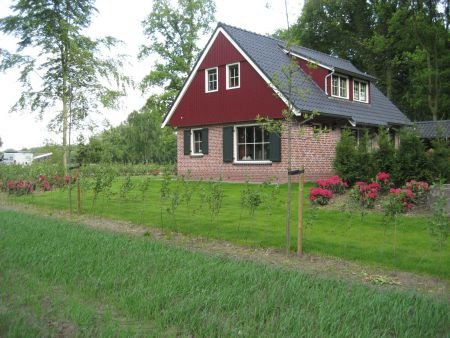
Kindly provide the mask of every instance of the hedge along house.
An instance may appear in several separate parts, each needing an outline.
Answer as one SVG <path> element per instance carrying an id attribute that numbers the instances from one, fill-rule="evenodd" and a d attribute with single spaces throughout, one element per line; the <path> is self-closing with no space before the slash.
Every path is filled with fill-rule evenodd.
<path id="1" fill-rule="evenodd" d="M 305 166 L 306 180 L 312 180 L 332 175 L 336 144 L 340 138 L 342 128 L 351 127 L 357 136 L 362 129 L 376 130 L 380 125 L 394 129 L 411 123 L 374 85 L 374 78 L 360 71 L 348 61 L 302 47 L 290 47 L 289 51 L 283 41 L 219 23 L 171 108 L 165 117 L 161 127 L 168 125 L 177 129 L 177 152 L 178 174 L 190 173 L 193 178 L 222 178 L 226 180 L 241 180 L 262 181 L 272 177 L 279 182 L 287 181 L 288 151 L 286 133 L 276 134 L 265 131 L 256 121 L 257 116 L 281 119 L 289 101 L 293 106 L 297 123 L 292 129 L 292 167 Z M 295 89 L 291 91 L 287 90 L 287 79 L 282 70 L 292 64 L 292 59 L 296 65 L 294 73 L 290 78 Z M 300 128 L 299 123 L 305 120 L 305 114 L 315 111 L 320 115 Z M 319 129 L 328 131 L 317 134 Z"/>

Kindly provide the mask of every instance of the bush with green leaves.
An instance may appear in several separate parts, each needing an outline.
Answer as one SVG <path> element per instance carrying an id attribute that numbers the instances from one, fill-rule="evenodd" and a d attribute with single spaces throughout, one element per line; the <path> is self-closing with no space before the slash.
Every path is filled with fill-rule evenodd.
<path id="1" fill-rule="evenodd" d="M 445 245 L 450 233 L 450 219 L 448 214 L 447 205 L 448 203 L 447 198 L 444 192 L 442 182 L 438 182 L 433 188 L 434 194 L 434 200 L 431 206 L 432 216 L 429 220 L 428 227 L 430 235 L 435 241 L 437 247 L 441 250 Z"/>

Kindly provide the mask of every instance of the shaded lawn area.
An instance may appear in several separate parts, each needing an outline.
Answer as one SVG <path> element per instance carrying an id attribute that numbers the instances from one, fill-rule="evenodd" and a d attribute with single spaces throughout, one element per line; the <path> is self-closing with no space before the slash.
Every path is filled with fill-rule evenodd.
<path id="1" fill-rule="evenodd" d="M 137 223 L 192 235 L 208 237 L 245 245 L 281 249 L 285 247 L 286 201 L 287 185 L 280 185 L 278 194 L 268 199 L 270 203 L 260 205 L 252 216 L 247 209 L 241 209 L 241 191 L 246 188 L 244 184 L 234 183 L 223 183 L 224 196 L 221 210 L 217 218 L 211 217 L 208 206 L 202 195 L 207 189 L 207 182 L 187 182 L 193 192 L 189 205 L 183 200 L 180 192 L 180 203 L 174 215 L 167 212 L 171 205 L 171 200 L 161 200 L 160 191 L 162 180 L 154 179 L 150 181 L 149 189 L 143 201 L 139 186 L 143 180 L 140 176 L 133 178 L 134 187 L 125 198 L 121 198 L 119 193 L 122 181 L 116 180 L 111 193 L 100 195 L 93 209 L 92 191 L 82 191 L 82 212 Z M 308 199 L 309 189 L 312 185 L 308 184 L 305 189 L 304 218 L 304 250 L 308 253 L 333 256 L 369 264 L 428 274 L 450 279 L 450 245 L 446 245 L 443 250 L 437 250 L 428 232 L 428 218 L 424 216 L 400 215 L 396 225 L 392 222 L 385 223 L 382 212 L 371 211 L 362 216 L 358 210 L 350 208 L 312 208 Z M 45 208 L 58 209 L 67 209 L 67 191 L 55 191 L 44 193 L 36 193 L 31 196 L 11 197 L 11 200 L 28 203 Z M 297 210 L 298 192 L 296 183 L 293 190 L 291 226 L 291 248 L 294 252 L 297 239 Z M 261 193 L 270 196 L 272 187 L 264 186 Z M 170 188 L 174 192 L 176 184 L 172 182 Z M 258 189 L 258 185 L 250 185 L 250 189 Z M 73 206 L 75 211 L 75 193 L 73 193 Z"/>
<path id="2" fill-rule="evenodd" d="M 6 211 L 0 212 L 0 336 L 191 336 L 211 337 L 226 336 L 299 336 L 311 337 L 331 336 L 379 337 L 383 336 L 442 337 L 449 335 L 450 305 L 447 301 L 414 293 L 378 289 L 346 282 L 319 278 L 293 271 L 289 271 L 265 265 L 190 252 L 161 244 L 145 237 L 133 237 L 95 230 L 79 225 Z"/>

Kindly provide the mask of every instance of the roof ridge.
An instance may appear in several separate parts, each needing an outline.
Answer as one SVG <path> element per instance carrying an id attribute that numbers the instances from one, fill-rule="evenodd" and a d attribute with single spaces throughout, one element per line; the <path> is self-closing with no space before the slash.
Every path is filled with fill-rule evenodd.
<path id="1" fill-rule="evenodd" d="M 258 33 L 239 27 L 238 27 L 222 22 L 218 21 L 218 26 L 222 26 L 228 27 L 242 31 L 262 37 L 270 39 L 283 44 L 286 45 L 287 43 L 286 41 L 279 39 L 276 38 L 269 35 L 265 35 Z M 332 55 L 321 51 L 299 45 L 291 45 L 294 47 L 306 49 L 313 52 L 322 54 L 323 55 L 344 61 L 353 65 L 353 64 L 350 60 L 335 56 Z"/>
<path id="2" fill-rule="evenodd" d="M 282 40 L 275 38 L 269 35 L 265 35 L 258 33 L 245 29 L 238 27 L 222 22 L 219 21 L 218 23 L 218 27 L 229 27 L 235 29 L 240 30 L 244 32 L 260 36 L 261 37 L 269 39 L 286 44 L 286 42 Z"/>
<path id="3" fill-rule="evenodd" d="M 349 63 L 353 65 L 353 64 L 350 60 L 346 59 L 336 56 L 330 54 L 317 50 L 307 47 L 301 46 L 297 46 L 297 47 L 309 50 L 314 52 L 319 53 L 326 56 L 341 60 Z"/>

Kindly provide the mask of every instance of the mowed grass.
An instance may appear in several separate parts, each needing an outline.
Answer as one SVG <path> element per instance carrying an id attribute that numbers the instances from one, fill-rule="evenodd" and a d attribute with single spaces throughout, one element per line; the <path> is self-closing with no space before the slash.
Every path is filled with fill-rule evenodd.
<path id="1" fill-rule="evenodd" d="M 220 213 L 216 219 L 211 217 L 207 203 L 201 200 L 201 191 L 206 190 L 207 182 L 188 182 L 193 190 L 192 199 L 189 204 L 181 201 L 174 216 L 166 212 L 171 201 L 162 201 L 160 197 L 161 180 L 153 179 L 143 203 L 139 187 L 143 179 L 139 177 L 133 177 L 135 186 L 125 199 L 118 197 L 122 181 L 116 178 L 111 195 L 99 196 L 94 209 L 91 191 L 82 191 L 82 213 L 124 220 L 192 235 L 208 237 L 245 245 L 281 249 L 285 248 L 286 204 L 287 186 L 281 184 L 279 194 L 270 203 L 272 210 L 262 205 L 257 208 L 254 215 L 250 215 L 248 209 L 241 210 L 241 194 L 244 184 L 223 183 L 224 197 Z M 433 275 L 450 280 L 450 247 L 449 243 L 441 250 L 437 250 L 434 241 L 429 235 L 428 228 L 429 217 L 405 215 L 399 216 L 396 226 L 393 222 L 385 223 L 382 212 L 369 212 L 362 216 L 358 210 L 351 209 L 347 210 L 324 208 L 311 208 L 308 198 L 310 183 L 304 192 L 304 249 L 307 253 L 339 257 L 368 264 Z M 29 203 L 45 208 L 58 209 L 67 209 L 68 191 L 54 191 L 15 198 L 11 200 Z M 293 192 L 291 226 L 291 250 L 296 250 L 297 234 L 297 223 L 298 185 L 294 184 Z M 271 187 L 265 187 L 264 193 L 269 194 Z M 175 183 L 171 182 L 170 189 L 175 190 Z M 73 205 L 75 213 L 75 193 L 73 193 Z"/>
<path id="2" fill-rule="evenodd" d="M 133 237 L 95 230 L 79 225 L 11 212 L 0 211 L 0 336 L 61 336 L 68 335 L 91 336 L 179 336 L 213 337 L 234 336 L 253 337 L 276 336 L 285 337 L 294 336 L 315 337 L 338 336 L 373 337 L 445 337 L 449 335 L 450 307 L 448 301 L 405 292 L 378 289 L 341 281 L 320 279 L 301 273 L 243 261 L 236 261 L 217 256 L 208 256 L 166 246 L 145 237 Z"/>

